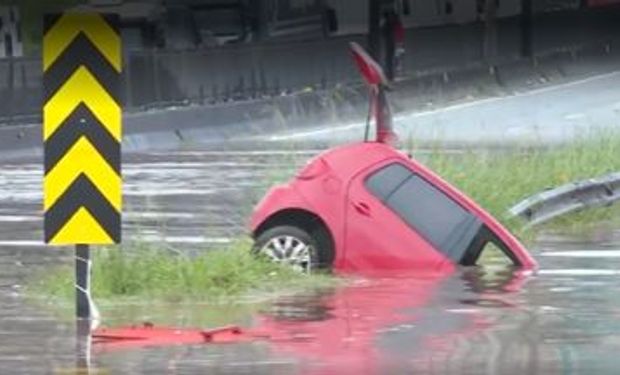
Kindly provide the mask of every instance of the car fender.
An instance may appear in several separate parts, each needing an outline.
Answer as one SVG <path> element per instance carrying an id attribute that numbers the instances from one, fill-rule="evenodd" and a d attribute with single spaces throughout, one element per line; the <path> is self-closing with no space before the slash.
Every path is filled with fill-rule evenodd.
<path id="1" fill-rule="evenodd" d="M 271 217 L 279 212 L 290 209 L 298 209 L 310 212 L 319 216 L 314 208 L 296 189 L 289 184 L 274 186 L 256 206 L 251 216 L 249 227 L 250 233 L 255 233 L 260 226 Z"/>

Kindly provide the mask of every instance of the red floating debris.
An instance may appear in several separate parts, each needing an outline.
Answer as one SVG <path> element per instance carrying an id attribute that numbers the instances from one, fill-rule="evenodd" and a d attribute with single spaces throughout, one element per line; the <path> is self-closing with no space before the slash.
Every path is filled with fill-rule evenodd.
<path id="1" fill-rule="evenodd" d="M 151 323 L 145 323 L 141 326 L 136 326 L 113 328 L 102 328 L 98 329 L 93 332 L 93 343 L 96 348 L 102 351 L 110 351 L 130 348 L 143 347 L 202 344 L 209 343 L 226 343 L 250 341 L 255 337 L 249 336 L 238 326 L 225 326 L 207 330 L 201 329 L 181 329 L 169 327 L 156 327 Z"/>

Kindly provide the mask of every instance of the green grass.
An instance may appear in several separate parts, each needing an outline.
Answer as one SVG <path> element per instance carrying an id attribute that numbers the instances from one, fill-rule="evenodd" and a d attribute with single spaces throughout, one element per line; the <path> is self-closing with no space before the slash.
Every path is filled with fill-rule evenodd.
<path id="1" fill-rule="evenodd" d="M 458 155 L 444 153 L 439 150 L 434 151 L 424 162 L 440 175 L 470 196 L 496 217 L 519 235 L 529 237 L 535 236 L 536 231 L 525 232 L 522 221 L 510 217 L 508 209 L 520 201 L 536 193 L 568 183 L 620 171 L 620 158 L 618 153 L 620 149 L 620 134 L 598 134 L 570 143 L 550 148 L 532 148 L 524 147 L 501 151 L 482 151 L 470 150 Z M 573 230 L 577 228 L 586 228 L 601 221 L 619 218 L 618 209 L 614 207 L 594 209 L 572 214 L 555 220 L 542 228 L 552 227 L 558 230 Z"/>
<path id="2" fill-rule="evenodd" d="M 99 304 L 141 301 L 176 302 L 190 302 L 195 303 L 221 301 L 259 296 L 312 290 L 336 285 L 339 281 L 335 278 L 325 274 L 302 275 L 287 268 L 253 256 L 249 251 L 250 245 L 247 240 L 232 245 L 227 249 L 208 251 L 196 257 L 186 257 L 170 250 L 139 243 L 129 244 L 118 247 L 102 248 L 94 250 L 92 288 L 93 296 Z M 45 296 L 49 298 L 72 303 L 74 297 L 73 278 L 73 264 L 50 270 L 46 270 L 30 286 L 31 294 L 36 297 Z"/>

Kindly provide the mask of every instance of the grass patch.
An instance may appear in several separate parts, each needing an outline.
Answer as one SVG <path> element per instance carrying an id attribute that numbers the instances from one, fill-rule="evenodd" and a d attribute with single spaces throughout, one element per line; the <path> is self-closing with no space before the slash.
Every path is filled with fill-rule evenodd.
<path id="1" fill-rule="evenodd" d="M 487 151 L 469 150 L 460 155 L 447 154 L 438 149 L 430 154 L 429 158 L 423 161 L 440 175 L 470 196 L 517 234 L 531 239 L 537 232 L 524 230 L 524 224 L 521 220 L 509 217 L 508 209 L 523 199 L 549 188 L 553 188 L 572 182 L 620 171 L 620 159 L 617 154 L 620 149 L 620 134 L 610 133 L 596 135 L 559 146 L 548 148 L 531 148 L 525 147 L 499 151 Z M 617 208 L 612 207 L 584 211 L 568 215 L 551 222 L 541 228 L 567 229 L 584 228 L 601 221 L 619 217 Z"/>
<path id="2" fill-rule="evenodd" d="M 278 294 L 312 290 L 334 286 L 339 280 L 326 274 L 303 275 L 265 259 L 261 259 L 249 253 L 249 241 L 242 241 L 231 246 L 227 249 L 209 251 L 195 257 L 189 257 L 154 246 L 137 243 L 94 250 L 92 289 L 94 297 L 99 304 L 139 301 L 178 302 L 190 302 L 194 303 L 220 301 L 260 295 Z M 74 298 L 74 281 L 73 264 L 45 271 L 30 288 L 34 296 L 42 296 L 72 303 Z"/>

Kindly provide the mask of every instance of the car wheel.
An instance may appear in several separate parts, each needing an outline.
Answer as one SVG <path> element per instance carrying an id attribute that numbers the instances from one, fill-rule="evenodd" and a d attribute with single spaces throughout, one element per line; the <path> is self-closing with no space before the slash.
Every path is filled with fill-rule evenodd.
<path id="1" fill-rule="evenodd" d="M 316 269 L 319 263 L 317 241 L 307 232 L 297 227 L 289 226 L 277 226 L 266 231 L 257 237 L 253 248 L 253 252 L 273 261 L 290 267 L 299 272 L 308 273 Z"/>

